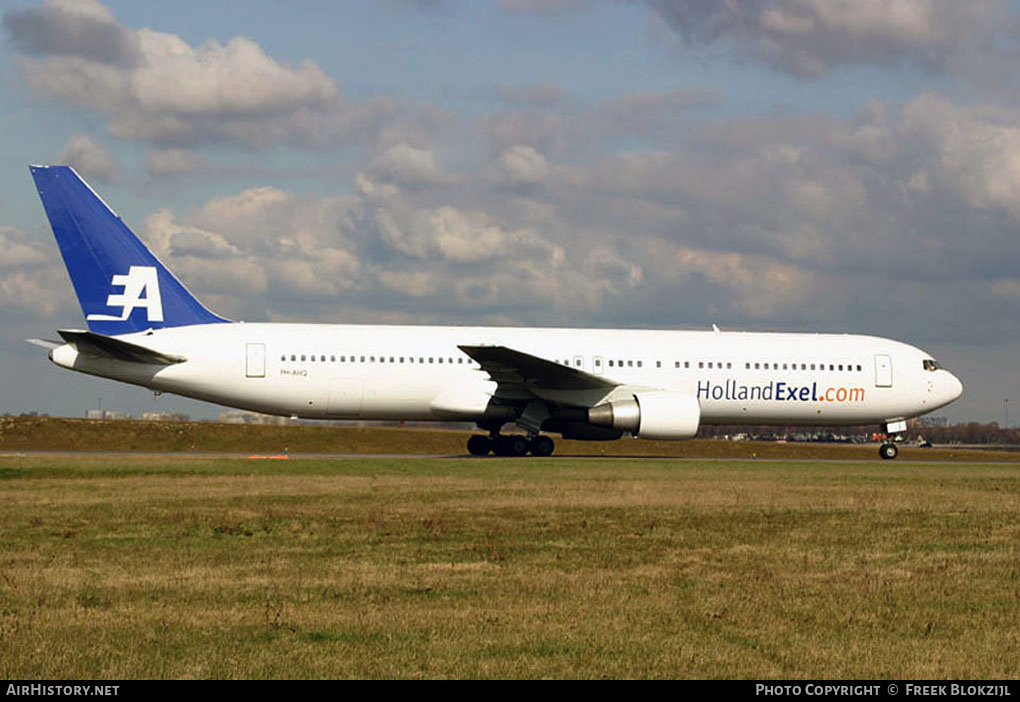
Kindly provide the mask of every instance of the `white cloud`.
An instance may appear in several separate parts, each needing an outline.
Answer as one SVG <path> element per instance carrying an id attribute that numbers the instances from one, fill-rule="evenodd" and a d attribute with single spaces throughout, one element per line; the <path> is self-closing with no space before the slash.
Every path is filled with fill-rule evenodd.
<path id="1" fill-rule="evenodd" d="M 0 271 L 18 268 L 31 268 L 46 264 L 50 259 L 51 252 L 43 247 L 28 240 L 23 232 L 13 227 L 5 226 L 0 226 Z"/>
<path id="2" fill-rule="evenodd" d="M 1017 16 L 1006 0 L 971 0 L 967 2 L 941 2 L 937 0 L 771 0 L 765 3 L 728 0 L 701 2 L 670 2 L 666 0 L 643 0 L 663 23 L 689 43 L 700 44 L 728 41 L 740 52 L 797 76 L 819 78 L 841 64 L 887 65 L 907 60 L 929 69 L 944 69 L 948 64 L 978 55 L 1007 56 L 1001 37 L 1017 37 Z"/>
<path id="3" fill-rule="evenodd" d="M 522 145 L 516 145 L 507 149 L 501 154 L 493 165 L 491 172 L 496 183 L 510 187 L 533 186 L 541 183 L 547 176 L 549 172 L 549 165 L 544 155 L 530 146 Z"/>
<path id="4" fill-rule="evenodd" d="M 128 30 L 118 25 L 112 13 L 96 0 L 47 0 L 43 6 L 4 12 L 3 23 L 13 38 L 15 47 L 22 51 L 35 54 L 78 55 L 105 63 L 130 64 L 139 60 L 141 56 L 136 37 Z"/>
<path id="5" fill-rule="evenodd" d="M 58 309 L 66 307 L 68 301 L 62 291 L 69 287 L 55 247 L 47 247 L 31 241 L 24 232 L 14 227 L 0 226 L 0 296 L 0 304 L 4 309 L 45 316 L 53 315 Z"/>
<path id="6" fill-rule="evenodd" d="M 406 143 L 399 143 L 387 149 L 370 163 L 367 170 L 376 178 L 410 188 L 431 186 L 442 182 L 445 178 L 436 163 L 432 150 L 415 148 Z"/>
<path id="7" fill-rule="evenodd" d="M 337 137 L 348 125 L 342 117 L 338 85 L 309 59 L 292 68 L 269 58 L 257 43 L 245 37 L 235 37 L 223 44 L 213 39 L 193 48 L 178 36 L 148 29 L 134 30 L 118 25 L 109 10 L 92 0 L 81 4 L 50 0 L 42 7 L 4 13 L 4 24 L 21 52 L 17 58 L 18 72 L 31 90 L 89 108 L 110 117 L 109 133 L 119 138 L 144 140 L 165 144 L 185 144 L 217 139 L 248 145 L 265 145 L 289 141 L 308 144 Z"/>
<path id="8" fill-rule="evenodd" d="M 206 166 L 206 160 L 204 155 L 195 151 L 183 149 L 153 149 L 148 152 L 145 164 L 147 172 L 153 177 L 178 175 L 203 170 Z"/>
<path id="9" fill-rule="evenodd" d="M 111 154 L 87 134 L 81 133 L 75 133 L 68 141 L 56 157 L 56 163 L 73 166 L 84 177 L 98 180 L 102 182 L 111 182 L 115 177 L 118 170 Z"/>
<path id="10" fill-rule="evenodd" d="M 926 165 L 928 173 L 940 178 L 975 208 L 1002 208 L 1020 219 L 1020 113 L 982 113 L 980 109 L 958 107 L 941 96 L 927 93 L 911 101 L 903 110 L 903 127 L 906 133 L 918 136 L 934 157 Z"/>

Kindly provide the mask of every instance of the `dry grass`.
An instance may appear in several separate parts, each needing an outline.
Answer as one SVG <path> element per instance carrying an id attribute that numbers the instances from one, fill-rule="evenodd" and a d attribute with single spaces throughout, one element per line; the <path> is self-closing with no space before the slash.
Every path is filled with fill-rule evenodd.
<path id="1" fill-rule="evenodd" d="M 198 458 L 0 457 L 0 678 L 527 677 L 1014 678 L 1020 653 L 1020 465 L 690 462 L 621 459 L 252 461 Z"/>
<path id="2" fill-rule="evenodd" d="M 337 454 L 464 455 L 469 432 L 405 427 L 306 425 L 294 426 L 268 426 L 189 422 L 107 421 L 41 417 L 0 417 L 0 451 L 97 451 L 275 453 L 287 450 L 292 453 Z M 739 458 L 835 460 L 875 460 L 878 445 L 810 444 L 700 440 L 672 442 L 625 439 L 609 442 L 556 441 L 558 456 L 645 456 L 703 458 Z M 945 461 L 1018 461 L 1018 454 L 1001 451 L 946 449 L 921 449 L 904 445 L 901 451 L 900 460 Z"/>

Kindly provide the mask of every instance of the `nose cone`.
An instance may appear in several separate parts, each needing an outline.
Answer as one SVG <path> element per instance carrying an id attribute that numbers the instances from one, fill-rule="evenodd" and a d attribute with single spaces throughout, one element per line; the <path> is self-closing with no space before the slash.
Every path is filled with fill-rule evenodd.
<path id="1" fill-rule="evenodd" d="M 939 371 L 940 376 L 938 386 L 940 406 L 948 404 L 960 397 L 963 391 L 963 386 L 961 381 L 953 374 L 944 370 Z"/>
<path id="2" fill-rule="evenodd" d="M 961 381 L 956 376 L 949 372 L 950 396 L 950 402 L 960 397 L 963 391 L 963 386 Z"/>

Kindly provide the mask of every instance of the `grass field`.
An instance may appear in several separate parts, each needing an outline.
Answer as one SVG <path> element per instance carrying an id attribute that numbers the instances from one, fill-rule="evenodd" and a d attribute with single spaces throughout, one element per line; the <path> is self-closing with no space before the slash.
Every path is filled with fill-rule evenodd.
<path id="1" fill-rule="evenodd" d="M 291 452 L 296 453 L 330 454 L 465 455 L 468 430 L 431 429 L 416 427 L 301 425 L 279 426 L 230 424 L 203 422 L 163 422 L 128 420 L 95 420 L 49 417 L 0 417 L 0 451 L 175 452 L 234 453 L 238 454 Z M 859 445 L 808 443 L 744 442 L 704 439 L 685 441 L 657 441 L 627 439 L 599 442 L 556 439 L 557 456 L 588 456 L 718 458 L 876 459 L 879 444 Z M 994 461 L 1017 462 L 1020 458 L 1017 452 L 952 448 L 923 449 L 905 445 L 901 447 L 901 459 L 936 461 Z"/>
<path id="2" fill-rule="evenodd" d="M 1020 464 L 704 461 L 604 459 L 381 459 L 249 461 L 231 458 L 33 455 L 0 457 L 0 678 L 635 677 L 696 678 L 1016 678 L 1020 656 Z"/>

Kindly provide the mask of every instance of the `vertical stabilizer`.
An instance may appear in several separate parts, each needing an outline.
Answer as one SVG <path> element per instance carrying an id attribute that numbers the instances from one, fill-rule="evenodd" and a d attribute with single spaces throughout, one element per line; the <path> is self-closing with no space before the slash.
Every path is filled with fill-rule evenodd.
<path id="1" fill-rule="evenodd" d="M 206 309 L 153 254 L 75 171 L 67 166 L 31 166 L 30 169 L 90 330 L 103 335 L 117 335 L 159 328 L 223 322 L 229 321 Z"/>

